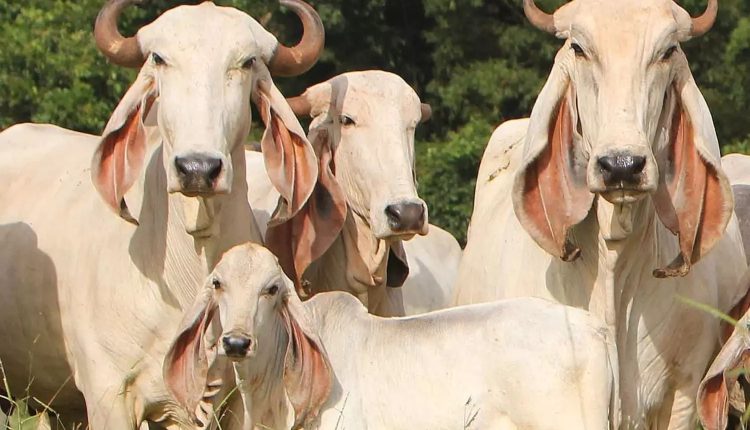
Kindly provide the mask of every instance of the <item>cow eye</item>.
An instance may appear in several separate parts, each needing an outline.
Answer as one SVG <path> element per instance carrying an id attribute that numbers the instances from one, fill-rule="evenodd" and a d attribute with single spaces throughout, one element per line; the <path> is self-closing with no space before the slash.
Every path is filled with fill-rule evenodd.
<path id="1" fill-rule="evenodd" d="M 339 119 L 341 124 L 345 126 L 351 126 L 356 125 L 355 121 L 349 116 L 345 115 L 341 115 Z"/>
<path id="2" fill-rule="evenodd" d="M 152 53 L 152 60 L 155 65 L 160 66 L 164 65 L 166 64 L 164 60 L 161 56 L 156 53 Z"/>
<path id="3" fill-rule="evenodd" d="M 222 283 L 221 282 L 218 278 L 214 278 L 213 280 L 212 278 L 212 284 L 213 288 L 217 290 L 221 288 L 222 287 Z"/>
<path id="4" fill-rule="evenodd" d="M 266 290 L 266 294 L 270 295 L 271 296 L 275 296 L 278 292 L 279 288 L 278 285 L 276 285 L 274 284 Z"/>
<path id="5" fill-rule="evenodd" d="M 665 52 L 662 58 L 665 61 L 670 59 L 677 50 L 677 46 L 672 46 Z"/>
<path id="6" fill-rule="evenodd" d="M 582 47 L 578 44 L 574 42 L 572 43 L 571 44 L 571 48 L 574 52 L 577 57 L 585 57 L 585 53 Z"/>
<path id="7" fill-rule="evenodd" d="M 243 62 L 242 67 L 244 69 L 251 69 L 255 63 L 256 59 L 255 57 L 251 57 Z"/>

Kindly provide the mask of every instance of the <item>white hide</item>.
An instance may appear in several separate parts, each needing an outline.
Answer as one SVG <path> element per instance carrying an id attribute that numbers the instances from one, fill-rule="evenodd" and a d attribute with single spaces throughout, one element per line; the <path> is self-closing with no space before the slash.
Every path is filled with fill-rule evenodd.
<path id="1" fill-rule="evenodd" d="M 414 314 L 448 307 L 461 254 L 460 246 L 449 233 L 431 226 L 426 236 L 401 235 L 388 229 L 384 209 L 386 204 L 403 200 L 421 202 L 416 193 L 413 170 L 414 156 L 414 130 L 420 119 L 420 102 L 413 90 L 398 76 L 380 71 L 365 71 L 344 74 L 310 88 L 303 95 L 312 106 L 310 138 L 324 131 L 329 136 L 334 154 L 336 180 L 346 196 L 349 218 L 357 219 L 356 226 L 364 241 L 373 243 L 372 249 L 382 251 L 383 244 L 389 241 L 402 241 L 410 268 L 410 274 L 402 288 L 390 288 L 376 282 L 371 284 L 363 280 L 370 276 L 352 276 L 342 233 L 325 254 L 304 273 L 314 292 L 338 290 L 351 292 L 369 305 L 371 312 L 382 315 Z M 263 163 L 261 154 L 249 151 L 246 155 L 249 190 L 248 197 L 264 236 L 267 223 L 276 207 L 278 194 L 262 171 Z M 381 256 L 362 255 L 373 273 L 382 273 L 386 262 Z M 353 117 L 354 124 L 342 124 L 342 116 Z"/>
<path id="2" fill-rule="evenodd" d="M 238 243 L 262 240 L 246 198 L 245 163 L 242 142 L 250 128 L 249 100 L 252 96 L 273 107 L 292 133 L 302 135 L 300 126 L 271 80 L 265 61 L 276 46 L 275 38 L 245 13 L 206 2 L 197 6 L 183 6 L 170 10 L 138 33 L 140 46 L 163 57 L 166 64 L 157 64 L 151 56 L 110 120 L 104 136 L 113 136 L 122 124 L 137 125 L 148 104 L 158 98 L 148 124 L 148 147 L 140 137 L 129 141 L 127 151 L 145 150 L 143 169 L 135 169 L 139 160 L 129 151 L 124 174 L 134 178 L 133 188 L 123 197 L 132 210 L 119 212 L 126 219 L 132 213 L 140 225 L 126 222 L 113 213 L 126 190 L 120 188 L 121 171 L 116 172 L 109 207 L 101 198 L 111 185 L 98 183 L 101 197 L 92 185 L 92 158 L 103 139 L 47 125 L 19 125 L 0 133 L 0 199 L 0 315 L 0 356 L 13 393 L 28 387 L 30 396 L 49 403 L 66 423 L 86 420 L 92 429 L 133 430 L 146 419 L 174 426 L 190 419 L 168 394 L 162 378 L 162 362 L 184 308 L 192 302 L 198 288 L 223 251 Z M 184 150 L 217 154 L 225 161 L 214 194 L 193 199 L 173 192 L 173 155 Z M 241 67 L 248 55 L 258 57 L 250 70 Z M 99 150 L 93 166 L 95 181 L 100 169 L 96 161 L 107 152 Z M 302 148 L 312 149 L 301 135 Z"/>
<path id="3" fill-rule="evenodd" d="M 604 193 L 591 165 L 600 154 L 617 150 L 619 142 L 625 150 L 642 151 L 651 164 L 665 153 L 669 128 L 655 122 L 671 118 L 677 99 L 695 124 L 695 147 L 704 163 L 720 166 L 718 144 L 708 110 L 692 79 L 683 53 L 677 48 L 672 57 L 662 58 L 667 48 L 684 39 L 685 12 L 670 1 L 607 2 L 599 0 L 577 0 L 564 5 L 554 16 L 559 36 L 571 38 L 559 52 L 550 77 L 535 106 L 531 119 L 511 121 L 501 125 L 491 137 L 481 164 L 476 188 L 474 209 L 456 287 L 456 305 L 530 296 L 545 298 L 592 311 L 616 333 L 619 361 L 623 429 L 693 429 L 697 386 L 718 344 L 719 320 L 679 300 L 682 296 L 726 312 L 743 296 L 745 288 L 738 282 L 747 267 L 736 219 L 731 217 L 725 232 L 711 250 L 682 277 L 654 278 L 654 270 L 668 266 L 681 251 L 677 238 L 659 221 L 650 196 L 658 173 L 668 169 L 647 164 L 637 190 Z M 513 198 L 519 198 L 519 171 L 526 169 L 543 148 L 552 114 L 562 96 L 573 118 L 572 136 L 577 153 L 576 162 L 589 163 L 584 176 L 594 201 L 587 215 L 571 229 L 568 239 L 580 252 L 580 258 L 569 263 L 547 252 L 530 234 L 539 234 L 520 224 Z M 579 41 L 586 56 L 576 56 L 569 43 Z M 547 217 L 571 214 L 554 212 Z M 727 184 L 719 178 L 723 192 Z M 559 200 L 570 197 L 559 193 Z"/>
<path id="4" fill-rule="evenodd" d="M 224 318 L 237 303 L 248 303 L 243 320 L 249 324 L 240 330 L 257 338 L 271 339 L 284 324 L 283 315 L 293 314 L 307 335 L 322 343 L 331 380 L 330 394 L 321 407 L 319 418 L 310 413 L 304 423 L 305 429 L 489 429 L 583 429 L 600 430 L 609 428 L 608 414 L 616 369 L 613 344 L 607 334 L 608 330 L 587 312 L 540 299 L 528 298 L 456 308 L 413 317 L 387 319 L 371 315 L 353 296 L 340 292 L 322 293 L 300 304 L 291 281 L 277 281 L 281 271 L 272 253 L 258 246 L 243 245 L 230 250 L 217 266 L 216 275 L 223 286 L 214 293 L 223 330 L 237 329 Z M 293 420 L 286 400 L 287 380 L 267 360 L 283 360 L 284 349 L 288 355 L 288 334 L 278 334 L 277 344 L 259 341 L 258 350 L 235 365 L 244 367 L 244 379 L 258 383 L 246 385 L 243 395 L 252 400 L 252 423 L 257 428 L 289 428 Z M 251 428 L 250 422 L 233 421 L 223 428 Z M 272 284 L 280 287 L 277 295 L 271 296 L 266 292 Z"/>

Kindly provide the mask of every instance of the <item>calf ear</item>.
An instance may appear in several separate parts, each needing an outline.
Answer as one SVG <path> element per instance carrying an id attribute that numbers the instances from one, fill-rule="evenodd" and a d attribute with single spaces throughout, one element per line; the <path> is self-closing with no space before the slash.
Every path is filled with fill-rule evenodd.
<path id="1" fill-rule="evenodd" d="M 93 157 L 91 171 L 92 180 L 97 190 L 107 205 L 125 220 L 137 225 L 137 221 L 129 212 L 124 196 L 136 181 L 142 170 L 147 147 L 146 134 L 143 122 L 156 98 L 156 86 L 151 77 L 142 72 L 115 109 L 103 133 L 101 141 Z"/>
<path id="2" fill-rule="evenodd" d="M 750 344 L 748 340 L 748 334 L 743 322 L 739 323 L 734 333 L 723 347 L 712 364 L 699 387 L 697 398 L 699 418 L 705 430 L 724 430 L 727 426 L 728 421 L 730 392 L 734 389 L 740 378 L 744 377 L 750 369 Z"/>
<path id="3" fill-rule="evenodd" d="M 389 287 L 399 287 L 403 286 L 409 274 L 409 267 L 402 241 L 396 241 L 389 246 L 389 253 L 387 263 L 387 274 L 386 285 Z"/>
<path id="4" fill-rule="evenodd" d="M 203 425 L 207 425 L 198 418 L 205 420 L 208 411 L 206 406 L 209 402 L 210 396 L 214 395 L 221 382 L 212 382 L 209 387 L 208 374 L 210 365 L 215 357 L 209 357 L 208 348 L 205 339 L 205 334 L 217 308 L 210 289 L 204 289 L 197 297 L 191 309 L 186 312 L 177 335 L 166 356 L 163 366 L 163 377 L 169 391 L 177 402 L 186 410 L 194 421 Z"/>
<path id="5" fill-rule="evenodd" d="M 661 221 L 671 232 L 679 236 L 679 254 L 668 266 L 654 271 L 654 276 L 661 278 L 687 275 L 692 265 L 709 252 L 723 234 L 731 216 L 734 203 L 730 183 L 721 169 L 718 142 L 709 110 L 691 76 L 687 76 L 684 82 L 676 82 L 674 91 L 670 93 L 674 107 L 671 119 L 670 137 L 667 146 L 659 154 L 660 183 L 653 199 L 657 213 Z"/>
<path id="6" fill-rule="evenodd" d="M 285 99 L 274 85 L 270 78 L 261 76 L 257 80 L 253 94 L 254 99 L 266 128 L 261 141 L 261 146 L 269 179 L 280 194 L 280 204 L 269 223 L 275 225 L 286 222 L 301 209 L 312 193 L 318 176 L 318 167 L 314 152 L 293 112 Z"/>
<path id="7" fill-rule="evenodd" d="M 318 161 L 318 174 L 313 193 L 299 212 L 285 223 L 269 226 L 266 236 L 266 245 L 279 259 L 281 265 L 287 275 L 294 280 L 298 293 L 303 294 L 301 286 L 301 278 L 308 266 L 323 255 L 328 250 L 342 230 L 347 214 L 346 196 L 336 180 L 335 175 L 334 153 L 328 132 L 323 129 L 317 129 L 311 134 Z M 282 211 L 285 203 L 280 199 L 276 212 Z"/>
<path id="8" fill-rule="evenodd" d="M 331 390 L 333 376 L 330 363 L 320 338 L 310 322 L 303 304 L 290 287 L 281 311 L 285 324 L 289 339 L 285 357 L 284 369 L 284 382 L 288 397 L 294 409 L 295 417 L 292 429 L 296 429 L 308 426 L 318 415 L 322 406 L 327 400 Z"/>
<path id="9" fill-rule="evenodd" d="M 512 195 L 515 212 L 520 223 L 541 248 L 565 261 L 574 261 L 580 254 L 580 250 L 574 246 L 569 237 L 569 231 L 586 217 L 593 203 L 594 195 L 588 191 L 586 179 L 586 162 L 578 154 L 574 142 L 575 125 L 577 121 L 575 108 L 575 94 L 566 77 L 557 65 L 553 70 L 533 109 L 526 138 L 523 163 L 515 177 Z"/>

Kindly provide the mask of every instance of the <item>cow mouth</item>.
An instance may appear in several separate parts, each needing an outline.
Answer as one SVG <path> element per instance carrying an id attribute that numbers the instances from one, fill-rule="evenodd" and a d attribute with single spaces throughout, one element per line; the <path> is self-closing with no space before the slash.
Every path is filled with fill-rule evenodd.
<path id="1" fill-rule="evenodd" d="M 613 204 L 633 204 L 643 199 L 651 193 L 647 190 L 640 189 L 630 186 L 626 186 L 621 184 L 621 185 L 613 187 L 608 187 L 599 193 L 604 199 Z"/>

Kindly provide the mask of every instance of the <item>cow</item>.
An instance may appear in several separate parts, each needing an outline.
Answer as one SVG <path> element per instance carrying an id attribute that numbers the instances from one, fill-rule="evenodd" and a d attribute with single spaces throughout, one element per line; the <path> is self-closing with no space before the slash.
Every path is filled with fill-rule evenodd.
<path id="1" fill-rule="evenodd" d="M 694 427 L 695 396 L 701 377 L 718 345 L 719 321 L 679 299 L 684 297 L 728 312 L 747 290 L 739 282 L 747 266 L 733 209 L 732 189 L 721 167 L 718 142 L 709 110 L 692 76 L 680 43 L 708 32 L 716 18 L 718 3 L 710 0 L 705 13 L 695 19 L 672 0 L 572 0 L 550 15 L 540 10 L 532 0 L 524 0 L 525 13 L 532 24 L 565 40 L 529 118 L 501 124 L 490 140 L 480 167 L 469 234 L 457 281 L 455 303 L 468 304 L 515 297 L 536 296 L 589 310 L 603 320 L 616 336 L 620 374 L 621 417 L 624 429 L 685 429 Z"/>
<path id="2" fill-rule="evenodd" d="M 598 430 L 609 428 L 609 412 L 615 380 L 615 349 L 606 327 L 588 312 L 541 299 L 525 298 L 438 311 L 414 317 L 388 319 L 371 315 L 352 294 L 337 291 L 322 293 L 303 303 L 296 294 L 294 283 L 285 275 L 273 253 L 257 244 L 240 244 L 222 257 L 184 318 L 164 365 L 164 377 L 176 399 L 200 399 L 210 382 L 211 364 L 232 360 L 245 413 L 222 428 L 325 429 L 341 428 L 362 429 L 585 429 Z"/>
<path id="3" fill-rule="evenodd" d="M 300 75 L 314 64 L 322 50 L 325 32 L 317 13 L 301 0 L 280 1 L 301 18 L 305 30 L 300 43 L 292 47 L 283 46 L 253 18 L 236 9 L 216 6 L 212 2 L 172 8 L 128 38 L 118 32 L 117 18 L 134 0 L 108 0 L 97 17 L 94 32 L 97 45 L 111 62 L 125 67 L 141 67 L 138 76 L 114 110 L 101 138 L 47 125 L 23 124 L 0 133 L 0 199 L 0 243 L 0 356 L 12 393 L 23 393 L 50 404 L 66 422 L 87 420 L 91 429 L 135 429 L 146 419 L 173 428 L 190 423 L 167 391 L 160 367 L 184 308 L 191 304 L 202 282 L 224 251 L 239 243 L 262 240 L 248 203 L 243 143 L 251 127 L 250 98 L 255 102 L 267 127 L 262 142 L 270 171 L 287 204 L 283 216 L 293 216 L 312 192 L 318 172 L 315 155 L 288 103 L 274 85 L 271 77 Z"/>
<path id="4" fill-rule="evenodd" d="M 302 95 L 288 101 L 297 115 L 313 117 L 308 136 L 320 160 L 318 183 L 313 196 L 297 216 L 282 223 L 271 219 L 265 235 L 267 246 L 278 255 L 287 274 L 296 281 L 301 296 L 334 290 L 348 291 L 357 296 L 373 313 L 383 316 L 403 315 L 405 311 L 400 288 L 410 272 L 404 250 L 404 240 L 428 233 L 427 205 L 417 195 L 414 168 L 414 134 L 417 124 L 430 116 L 429 106 L 422 104 L 414 91 L 398 76 L 387 72 L 371 70 L 341 74 L 325 82 L 312 86 Z M 248 197 L 263 231 L 265 220 L 284 206 L 277 205 L 278 193 L 260 167 L 261 154 L 255 153 L 247 157 L 250 188 Z M 458 264 L 457 252 L 447 251 L 452 260 L 442 262 L 448 267 Z M 432 294 L 420 288 L 415 294 Z M 445 293 L 434 291 L 436 298 Z M 431 282 L 425 289 L 435 288 Z"/>

